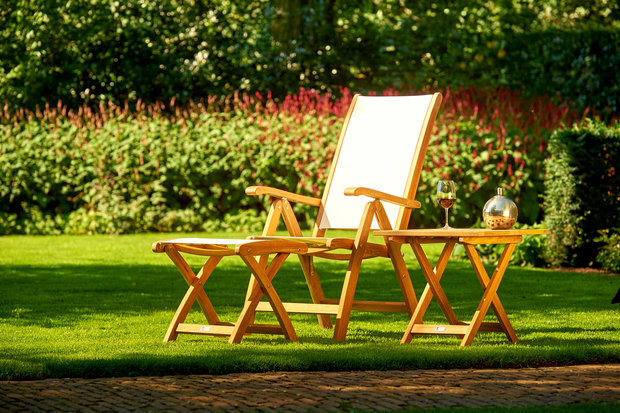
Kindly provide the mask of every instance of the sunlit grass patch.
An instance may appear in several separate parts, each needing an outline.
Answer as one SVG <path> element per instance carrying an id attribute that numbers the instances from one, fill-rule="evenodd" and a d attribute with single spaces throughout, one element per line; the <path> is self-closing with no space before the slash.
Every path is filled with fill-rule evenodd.
<path id="1" fill-rule="evenodd" d="M 401 345 L 400 340 L 408 322 L 406 314 L 353 312 L 346 342 L 333 342 L 332 331 L 319 328 L 315 315 L 291 315 L 300 341 L 292 343 L 279 336 L 250 335 L 239 345 L 229 345 L 225 338 L 182 335 L 174 342 L 163 344 L 162 339 L 187 286 L 167 255 L 151 253 L 151 242 L 171 236 L 159 234 L 118 236 L 54 236 L 38 237 L 16 236 L 0 238 L 0 350 L 0 379 L 25 379 L 43 377 L 87 377 L 281 370 L 331 370 L 453 368 L 548 365 L 595 362 L 618 362 L 620 358 L 620 327 L 617 322 L 619 308 L 610 304 L 611 297 L 617 290 L 620 279 L 612 275 L 568 273 L 510 266 L 498 293 L 520 340 L 513 345 L 500 333 L 479 333 L 470 348 L 460 348 L 456 337 L 415 337 L 410 345 Z M 222 320 L 234 321 L 239 314 L 250 273 L 237 257 L 228 257 L 222 261 L 205 286 Z M 471 317 L 482 295 L 481 289 L 468 261 L 449 261 L 442 283 L 458 317 L 464 321 Z M 401 296 L 390 262 L 382 258 L 363 263 L 356 298 L 398 301 Z M 296 258 L 292 255 L 273 282 L 284 301 L 311 301 Z M 316 265 L 328 297 L 338 299 L 346 264 L 318 259 Z M 402 247 L 418 297 L 422 292 L 425 282 L 409 248 Z M 427 322 L 444 322 L 441 311 L 433 301 L 425 318 Z M 187 322 L 204 323 L 204 316 L 195 308 Z M 433 246 L 427 249 L 432 262 L 438 256 L 439 247 Z M 276 322 L 271 314 L 259 314 L 260 321 Z M 196 269 L 202 264 L 201 258 L 191 257 L 189 261 Z M 491 310 L 486 321 L 494 321 Z M 242 238 L 246 234 L 227 234 Z M 219 236 L 223 234 L 200 234 L 206 236 Z"/>

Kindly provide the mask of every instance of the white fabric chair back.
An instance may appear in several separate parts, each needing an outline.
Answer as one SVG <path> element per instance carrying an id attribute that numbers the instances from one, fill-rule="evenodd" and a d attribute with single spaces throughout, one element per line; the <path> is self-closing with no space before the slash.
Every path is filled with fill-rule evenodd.
<path id="1" fill-rule="evenodd" d="M 324 195 L 322 215 L 318 217 L 320 229 L 358 229 L 364 206 L 370 200 L 363 196 L 344 196 L 344 189 L 350 187 L 365 187 L 407 198 L 414 198 L 430 131 L 426 131 L 437 94 L 417 96 L 356 96 L 344 125 Z M 384 202 L 385 209 L 393 228 L 397 227 L 400 207 Z M 375 220 L 373 229 L 379 228 Z M 411 182 L 415 175 L 416 182 Z"/>

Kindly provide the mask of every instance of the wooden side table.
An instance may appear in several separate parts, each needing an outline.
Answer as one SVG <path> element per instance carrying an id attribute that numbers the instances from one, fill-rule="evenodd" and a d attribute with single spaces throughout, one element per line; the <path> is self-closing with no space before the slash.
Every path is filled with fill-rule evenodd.
<path id="1" fill-rule="evenodd" d="M 520 230 L 516 229 L 504 230 L 451 228 L 443 229 L 386 230 L 374 231 L 375 235 L 386 237 L 390 241 L 402 244 L 409 243 L 419 263 L 427 283 L 401 342 L 409 343 L 415 334 L 455 335 L 462 339 L 460 347 L 470 345 L 478 331 L 488 331 L 503 332 L 511 342 L 517 342 L 518 339 L 497 294 L 498 289 L 516 245 L 521 242 L 524 235 L 546 234 L 549 230 L 543 229 Z M 453 249 L 457 243 L 463 245 L 484 292 L 476 311 L 469 322 L 459 321 L 440 284 L 441 278 Z M 492 275 L 489 277 L 476 250 L 474 245 L 506 244 Z M 431 325 L 423 323 L 423 317 L 433 297 L 435 297 L 449 325 Z M 434 269 L 430 264 L 426 255 L 421 246 L 427 243 L 445 243 L 444 247 Z M 497 317 L 498 322 L 482 322 L 490 307 Z"/>

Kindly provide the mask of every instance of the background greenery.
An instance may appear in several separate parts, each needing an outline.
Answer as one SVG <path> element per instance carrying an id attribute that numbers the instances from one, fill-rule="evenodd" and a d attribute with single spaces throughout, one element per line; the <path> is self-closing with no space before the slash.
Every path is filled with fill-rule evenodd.
<path id="1" fill-rule="evenodd" d="M 543 221 L 544 160 L 550 156 L 547 144 L 552 133 L 590 116 L 603 119 L 610 126 L 617 117 L 620 77 L 620 5 L 612 1 L 542 0 L 450 0 L 423 2 L 399 0 L 245 0 L 241 1 L 113 0 L 30 1 L 6 0 L 0 10 L 0 216 L 0 234 L 115 233 L 151 231 L 259 229 L 269 200 L 246 197 L 241 191 L 248 185 L 265 184 L 313 195 L 321 192 L 342 117 L 353 92 L 391 94 L 442 91 L 446 97 L 427 159 L 418 197 L 424 205 L 413 221 L 419 227 L 438 226 L 440 215 L 430 196 L 438 177 L 451 177 L 459 182 L 459 201 L 454 208 L 454 226 L 477 226 L 484 203 L 500 185 L 519 206 L 521 225 L 537 225 Z M 620 249 L 616 229 L 603 222 L 593 225 L 604 232 L 581 235 L 600 247 L 584 258 L 589 264 L 600 251 L 600 263 L 611 269 Z M 308 208 L 296 207 L 303 224 L 310 224 L 315 213 Z M 619 190 L 613 186 L 609 191 L 613 200 Z M 532 243 L 531 258 L 539 246 Z"/>
<path id="2" fill-rule="evenodd" d="M 569 100 L 581 111 L 590 106 L 607 115 L 617 112 L 620 80 L 616 64 L 620 59 L 620 6 L 615 1 L 541 0 L 436 0 L 428 2 L 397 0 L 246 0 L 237 1 L 107 0 L 38 1 L 6 0 L 0 14 L 0 101 L 7 101 L 12 108 L 33 108 L 60 100 L 71 107 L 112 99 L 115 103 L 177 99 L 183 102 L 212 95 L 228 95 L 238 91 L 272 91 L 278 98 L 301 87 L 337 94 L 343 86 L 357 91 L 452 86 L 503 86 L 540 96 L 547 95 Z"/>
<path id="3" fill-rule="evenodd" d="M 301 342 L 288 344 L 279 337 L 250 336 L 239 346 L 229 346 L 221 338 L 185 337 L 163 346 L 160 341 L 186 286 L 167 257 L 149 252 L 151 241 L 180 234 L 95 235 L 83 238 L 64 234 L 120 234 L 147 231 L 245 231 L 191 234 L 196 236 L 243 237 L 261 226 L 269 200 L 244 196 L 243 187 L 262 183 L 316 196 L 322 189 L 342 119 L 353 92 L 390 94 L 441 91 L 445 98 L 429 150 L 418 194 L 423 206 L 413 219 L 416 226 L 438 226 L 442 214 L 431 200 L 435 180 L 448 176 L 458 181 L 459 200 L 452 215 L 455 226 L 478 226 L 481 207 L 500 184 L 519 205 L 521 225 L 540 225 L 543 218 L 544 167 L 550 136 L 592 117 L 601 117 L 610 127 L 618 111 L 620 6 L 614 1 L 542 0 L 435 0 L 428 2 L 397 0 L 123 0 L 5 0 L 0 7 L 0 244 L 0 349 L 0 379 L 121 376 L 144 374 L 220 373 L 235 371 L 537 366 L 620 361 L 617 314 L 608 302 L 617 289 L 617 277 L 511 267 L 499 293 L 521 341 L 516 347 L 499 334 L 480 334 L 471 347 L 457 351 L 456 337 L 416 337 L 416 345 L 397 344 L 408 321 L 403 315 L 354 313 L 347 342 L 333 343 L 330 332 L 319 329 L 313 316 L 293 316 Z M 242 302 L 249 273 L 239 260 L 225 260 L 207 287 L 223 318 L 234 319 Z M 482 293 L 468 263 L 454 259 L 442 281 L 459 317 L 472 314 Z M 357 298 L 399 299 L 398 285 L 386 286 L 392 275 L 389 264 L 379 261 L 364 265 Z M 620 239 L 614 227 L 598 226 L 599 260 L 609 271 L 618 271 Z M 304 300 L 308 295 L 292 259 L 279 275 L 278 290 L 285 299 Z M 319 260 L 318 267 L 328 295 L 338 296 L 344 266 Z M 515 262 L 539 265 L 544 237 L 529 237 L 515 251 Z M 410 250 L 404 249 L 418 295 L 424 283 Z M 309 208 L 296 207 L 297 214 L 306 226 L 315 215 Z M 441 322 L 441 311 L 432 303 L 427 320 Z M 483 253 L 492 260 L 499 251 L 491 248 Z M 194 312 L 188 321 L 201 322 Z"/>
<path id="4" fill-rule="evenodd" d="M 308 90 L 285 98 L 280 105 L 272 99 L 246 95 L 186 107 L 147 105 L 137 113 L 115 105 L 103 105 L 95 112 L 84 106 L 74 112 L 64 107 L 48 108 L 39 114 L 26 113 L 22 116 L 6 116 L 0 127 L 0 186 L 0 234 L 125 233 L 144 231 L 248 230 L 259 231 L 262 227 L 270 199 L 245 196 L 244 189 L 250 185 L 263 184 L 315 196 L 321 196 L 341 127 L 351 96 L 346 93 L 337 100 Z M 459 200 L 453 210 L 453 225 L 470 226 L 480 224 L 483 204 L 502 186 L 520 207 L 520 222 L 530 225 L 540 221 L 547 140 L 554 127 L 579 118 L 575 114 L 540 99 L 525 99 L 515 92 L 496 90 L 490 98 L 476 88 L 458 91 L 444 90 L 445 99 L 427 154 L 417 197 L 424 205 L 412 216 L 415 227 L 438 227 L 442 216 L 433 198 L 437 179 L 450 177 L 458 181 Z M 295 208 L 303 227 L 311 227 L 317 214 L 315 209 L 298 204 Z"/>

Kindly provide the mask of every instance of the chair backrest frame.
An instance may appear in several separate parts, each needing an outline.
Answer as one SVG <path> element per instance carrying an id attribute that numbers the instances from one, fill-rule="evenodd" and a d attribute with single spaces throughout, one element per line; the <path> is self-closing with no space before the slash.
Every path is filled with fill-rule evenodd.
<path id="1" fill-rule="evenodd" d="M 410 199 L 415 199 L 422 169 L 432 130 L 442 98 L 440 92 L 432 95 L 379 97 L 355 95 L 345 118 L 326 184 L 313 232 L 313 236 L 324 236 L 326 229 L 358 229 L 362 209 L 367 199 L 350 200 L 343 198 L 343 183 L 347 186 L 365 186 Z M 412 209 L 385 204 L 386 212 L 391 208 L 390 221 L 394 229 L 407 229 Z M 381 144 L 382 137 L 400 149 Z M 383 179 L 381 173 L 396 174 L 392 179 Z M 361 162 L 356 159 L 360 152 L 351 154 L 357 150 L 362 150 Z M 393 187 L 389 191 L 381 187 L 384 183 Z M 390 150 L 395 161 L 399 161 L 394 169 Z M 362 148 L 351 149 L 351 145 L 358 145 Z M 383 134 L 384 128 L 389 132 L 387 137 Z M 344 208 L 344 211 L 337 212 L 337 207 Z M 345 217 L 351 210 L 351 217 Z M 372 228 L 378 228 L 375 221 Z M 401 119 L 407 115 L 411 119 Z M 415 113 L 407 112 L 411 108 Z M 358 208 L 361 212 L 355 216 Z M 375 183 L 366 184 L 367 180 Z M 368 110 L 377 112 L 369 114 Z M 401 173 L 407 169 L 408 173 Z"/>

